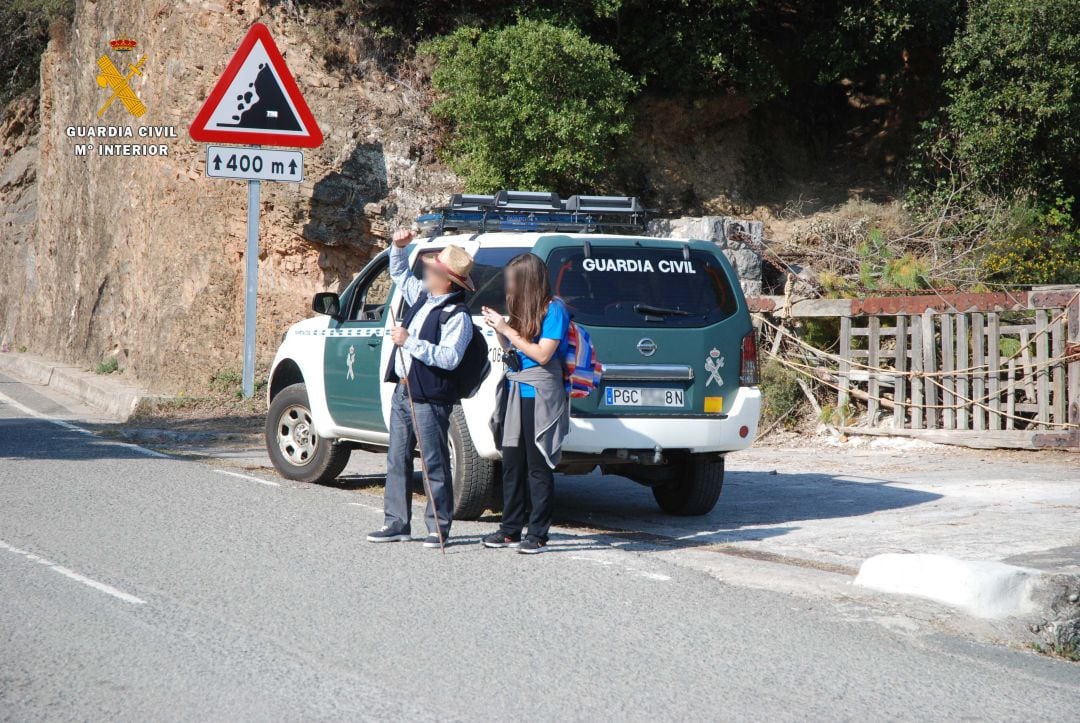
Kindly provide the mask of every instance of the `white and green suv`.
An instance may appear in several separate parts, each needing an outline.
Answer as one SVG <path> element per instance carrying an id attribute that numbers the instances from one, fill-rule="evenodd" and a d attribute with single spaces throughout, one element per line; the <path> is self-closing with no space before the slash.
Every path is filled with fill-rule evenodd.
<path id="1" fill-rule="evenodd" d="M 532 251 L 548 263 L 553 291 L 566 303 L 576 322 L 590 332 L 604 371 L 601 386 L 588 398 L 574 401 L 560 471 L 583 475 L 598 467 L 649 486 L 662 510 L 675 515 L 700 515 L 712 510 L 721 492 L 725 453 L 749 447 L 756 434 L 760 409 L 756 347 L 750 315 L 733 268 L 714 243 L 643 237 L 644 213 L 636 199 L 576 196 L 563 200 L 552 194 L 502 192 L 491 196 L 455 196 L 449 205 L 418 220 L 427 238 L 410 246 L 411 262 L 419 275 L 420 257 L 453 242 L 473 255 L 476 290 L 467 301 L 478 322 L 482 306 L 505 309 L 502 269 L 515 256 Z M 387 252 L 376 256 L 340 294 L 317 293 L 312 306 L 318 315 L 294 324 L 286 334 L 270 370 L 266 444 L 277 471 L 289 479 L 324 483 L 341 474 L 353 449 L 382 450 L 388 443 L 387 421 L 393 385 L 381 382 L 393 347 L 387 330 L 402 316 L 403 301 L 389 277 Z M 476 395 L 455 408 L 449 430 L 456 518 L 470 520 L 498 502 L 500 456 L 488 426 L 503 365 L 493 333 L 487 329 L 493 371 Z"/>

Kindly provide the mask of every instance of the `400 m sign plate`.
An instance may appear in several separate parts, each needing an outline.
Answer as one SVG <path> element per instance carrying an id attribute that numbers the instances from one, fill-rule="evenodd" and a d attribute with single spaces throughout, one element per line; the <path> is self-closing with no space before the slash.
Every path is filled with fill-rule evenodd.
<path id="1" fill-rule="evenodd" d="M 299 151 L 276 150 L 272 149 L 217 146 L 209 145 L 207 149 L 206 176 L 213 178 L 289 182 L 298 183 L 303 180 L 303 153 Z"/>

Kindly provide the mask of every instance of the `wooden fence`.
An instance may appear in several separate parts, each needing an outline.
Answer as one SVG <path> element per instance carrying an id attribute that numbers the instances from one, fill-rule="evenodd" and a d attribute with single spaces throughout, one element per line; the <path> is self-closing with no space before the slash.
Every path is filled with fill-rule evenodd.
<path id="1" fill-rule="evenodd" d="M 838 408 L 845 409 L 854 400 L 865 404 L 867 423 L 859 433 L 897 434 L 978 447 L 1080 448 L 1080 288 L 1056 288 L 1026 292 L 892 297 L 839 300 L 808 300 L 787 304 L 782 297 L 754 297 L 750 305 L 773 335 L 765 353 L 836 390 Z M 818 350 L 801 338 L 797 328 L 799 319 L 838 322 L 839 348 Z"/>

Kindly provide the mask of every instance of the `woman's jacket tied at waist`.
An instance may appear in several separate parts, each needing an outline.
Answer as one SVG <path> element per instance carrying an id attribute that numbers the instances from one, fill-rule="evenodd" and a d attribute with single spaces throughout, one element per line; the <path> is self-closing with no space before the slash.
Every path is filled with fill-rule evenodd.
<path id="1" fill-rule="evenodd" d="M 520 371 L 507 371 L 497 387 L 496 407 L 490 424 L 498 448 L 520 446 L 522 404 L 517 384 L 527 384 L 535 388 L 535 402 L 534 407 L 536 438 L 535 442 L 550 468 L 554 469 L 561 459 L 562 445 L 569 431 L 569 396 L 566 390 L 562 369 L 562 360 L 553 356 L 545 365 L 526 368 Z"/>

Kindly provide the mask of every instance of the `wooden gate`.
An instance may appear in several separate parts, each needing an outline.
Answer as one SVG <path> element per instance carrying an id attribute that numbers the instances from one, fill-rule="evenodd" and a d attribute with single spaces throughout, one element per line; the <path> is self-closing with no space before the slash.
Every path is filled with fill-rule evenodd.
<path id="1" fill-rule="evenodd" d="M 782 298 L 757 296 L 750 305 L 775 332 L 767 353 L 836 390 L 838 407 L 844 409 L 853 399 L 865 403 L 869 425 L 852 431 L 897 434 L 979 447 L 1080 448 L 1080 288 L 1057 288 L 1027 292 L 891 297 L 844 300 L 808 300 L 784 306 Z M 835 351 L 814 349 L 793 333 L 786 319 L 838 319 L 839 344 Z"/>

